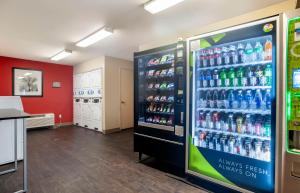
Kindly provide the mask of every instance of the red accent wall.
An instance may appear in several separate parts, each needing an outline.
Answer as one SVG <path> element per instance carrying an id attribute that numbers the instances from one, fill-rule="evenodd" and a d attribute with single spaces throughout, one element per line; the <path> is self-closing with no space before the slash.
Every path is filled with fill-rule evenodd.
<path id="1" fill-rule="evenodd" d="M 37 114 L 42 113 L 55 113 L 56 123 L 60 123 L 59 114 L 63 115 L 62 116 L 62 123 L 67 122 L 72 122 L 73 120 L 73 78 L 73 66 L 60 65 L 49 63 L 33 61 L 26 60 L 6 57 L 0 57 L 0 96 L 12 96 L 12 68 L 16 67 L 34 69 L 43 71 L 43 97 L 22 97 L 23 105 L 25 112 Z M 61 88 L 52 88 L 52 82 L 55 81 L 61 82 Z"/>

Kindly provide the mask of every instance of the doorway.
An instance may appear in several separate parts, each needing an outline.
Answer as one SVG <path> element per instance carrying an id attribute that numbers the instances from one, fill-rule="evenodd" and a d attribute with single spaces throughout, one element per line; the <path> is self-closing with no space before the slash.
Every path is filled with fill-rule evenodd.
<path id="1" fill-rule="evenodd" d="M 134 100 L 134 91 L 133 84 L 134 84 L 133 80 L 134 78 L 132 69 L 121 68 L 120 71 L 120 119 L 121 123 L 120 125 L 120 129 L 124 129 L 131 128 L 133 127 L 134 113 L 134 104 L 133 106 Z"/>

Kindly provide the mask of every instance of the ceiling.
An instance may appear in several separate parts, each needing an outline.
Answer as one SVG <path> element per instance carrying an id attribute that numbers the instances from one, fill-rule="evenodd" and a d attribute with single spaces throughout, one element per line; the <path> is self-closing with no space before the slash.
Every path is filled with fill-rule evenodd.
<path id="1" fill-rule="evenodd" d="M 187 0 L 182 3 L 160 13 L 153 15 L 145 11 L 142 5 L 148 0 L 0 0 L 0 55 L 5 56 L 34 60 L 50 62 L 49 58 L 65 48 L 73 50 L 73 54 L 69 57 L 57 63 L 74 65 L 96 57 L 103 55 L 132 60 L 133 52 L 137 50 L 139 45 L 148 43 L 155 40 L 177 35 L 193 27 L 206 25 L 218 21 L 236 16 L 283 1 L 284 0 Z M 105 25 L 114 28 L 114 34 L 106 39 L 102 40 L 87 48 L 78 48 L 73 44 Z"/>

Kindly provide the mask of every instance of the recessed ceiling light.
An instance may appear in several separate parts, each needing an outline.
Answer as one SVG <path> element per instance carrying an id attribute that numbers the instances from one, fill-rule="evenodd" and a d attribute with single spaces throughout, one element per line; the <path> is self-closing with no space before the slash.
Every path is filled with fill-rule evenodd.
<path id="1" fill-rule="evenodd" d="M 157 13 L 166 9 L 175 5 L 184 1 L 185 0 L 152 0 L 150 1 L 145 4 L 144 5 L 144 9 L 153 14 Z"/>
<path id="2" fill-rule="evenodd" d="M 51 57 L 51 60 L 56 61 L 58 61 L 70 55 L 71 55 L 72 51 L 70 50 L 64 50 Z"/>
<path id="3" fill-rule="evenodd" d="M 109 28 L 105 28 L 105 27 L 96 32 L 90 35 L 77 43 L 76 42 L 76 46 L 83 47 L 88 47 L 88 46 L 93 44 L 100 40 L 105 38 L 113 34 L 113 30 Z"/>

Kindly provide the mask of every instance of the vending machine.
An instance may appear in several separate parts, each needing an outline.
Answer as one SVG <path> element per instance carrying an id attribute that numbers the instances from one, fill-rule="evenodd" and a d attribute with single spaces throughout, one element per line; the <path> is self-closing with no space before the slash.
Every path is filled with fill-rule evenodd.
<path id="1" fill-rule="evenodd" d="M 275 165 L 277 161 L 276 135 L 279 129 L 276 124 L 277 65 L 278 25 L 278 16 L 257 21 L 205 34 L 189 38 L 187 44 L 189 66 L 187 78 L 188 84 L 188 96 L 187 127 L 186 171 L 189 176 L 196 177 L 214 185 L 204 187 L 220 192 L 220 189 L 242 192 L 273 193 L 276 185 L 275 176 Z M 212 189 L 216 184 L 220 186 L 218 190 Z"/>
<path id="2" fill-rule="evenodd" d="M 286 63 L 285 68 L 286 76 L 285 80 L 286 86 L 285 92 L 286 102 L 284 106 L 286 114 L 285 119 L 285 128 L 286 132 L 284 136 L 286 141 L 285 146 L 283 166 L 284 170 L 283 181 L 284 183 L 282 192 L 294 193 L 298 193 L 300 189 L 300 11 L 296 10 L 284 14 L 284 27 L 286 31 L 285 33 L 286 59 Z"/>
<path id="3" fill-rule="evenodd" d="M 186 86 L 185 82 L 186 78 L 186 52 L 185 42 L 181 41 L 178 43 L 137 53 L 134 54 L 135 90 L 135 106 L 134 110 L 135 117 L 134 140 L 134 151 L 139 153 L 141 159 L 143 154 L 157 158 L 180 168 L 184 174 L 185 128 L 185 95 Z"/>

